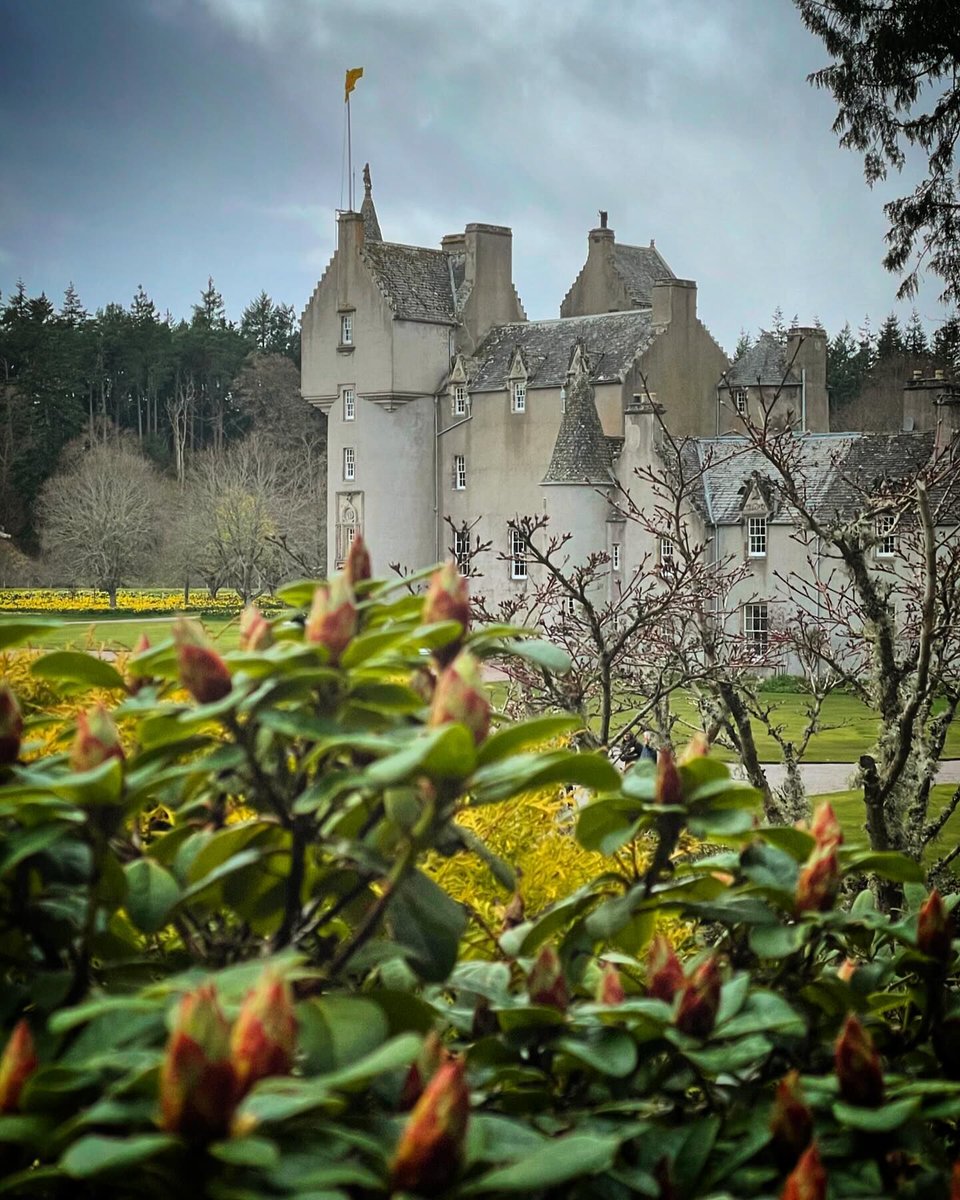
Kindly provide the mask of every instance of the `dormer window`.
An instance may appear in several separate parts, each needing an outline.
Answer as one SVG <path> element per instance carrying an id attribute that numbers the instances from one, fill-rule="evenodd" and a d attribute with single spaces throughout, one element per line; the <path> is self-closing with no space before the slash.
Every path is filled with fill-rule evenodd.
<path id="1" fill-rule="evenodd" d="M 353 346 L 353 313 L 342 313 L 340 317 L 340 345 L 345 346 Z"/>
<path id="2" fill-rule="evenodd" d="M 524 413 L 526 406 L 526 381 L 522 380 L 514 380 L 511 385 L 511 410 L 515 413 Z"/>
<path id="3" fill-rule="evenodd" d="M 462 384 L 457 384 L 453 386 L 452 395 L 452 412 L 454 416 L 464 416 L 468 414 L 469 400 L 469 394 L 466 385 Z"/>
<path id="4" fill-rule="evenodd" d="M 741 416 L 746 416 L 748 409 L 748 394 L 746 388 L 735 388 L 732 393 L 733 402 L 736 413 Z"/>
<path id="5" fill-rule="evenodd" d="M 748 520 L 747 539 L 747 547 L 748 557 L 754 558 L 767 557 L 767 518 L 763 516 L 750 516 Z"/>
<path id="6" fill-rule="evenodd" d="M 896 518 L 895 514 L 882 514 L 877 518 L 876 527 L 877 540 L 876 547 L 876 557 L 881 558 L 893 558 L 897 552 Z"/>

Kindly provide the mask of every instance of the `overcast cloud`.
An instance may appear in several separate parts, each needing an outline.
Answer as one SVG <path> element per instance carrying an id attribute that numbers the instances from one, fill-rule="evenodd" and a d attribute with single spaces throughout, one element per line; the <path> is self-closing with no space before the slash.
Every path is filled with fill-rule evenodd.
<path id="1" fill-rule="evenodd" d="M 211 274 L 235 318 L 260 289 L 302 310 L 334 249 L 334 210 L 345 202 L 343 74 L 347 66 L 365 68 L 352 101 L 354 167 L 370 160 L 381 227 L 386 239 L 430 246 L 471 220 L 507 224 L 514 230 L 514 278 L 529 317 L 553 317 L 585 258 L 587 232 L 606 208 L 619 241 L 656 244 L 677 275 L 698 280 L 700 316 L 729 352 L 740 329 L 768 325 L 775 306 L 807 323 L 817 315 L 832 333 L 848 318 L 856 329 L 868 312 L 876 328 L 894 305 L 897 280 L 883 272 L 883 192 L 865 185 L 859 158 L 836 145 L 831 98 L 806 84 L 806 75 L 826 60 L 787 0 L 362 0 L 0 0 L 0 290 L 7 296 L 18 278 L 57 301 L 71 279 L 88 308 L 129 300 L 141 282 L 161 308 L 185 316 Z M 935 279 L 921 290 L 918 308 L 930 327 L 943 318 Z M 885 195 L 908 188 L 896 179 Z"/>

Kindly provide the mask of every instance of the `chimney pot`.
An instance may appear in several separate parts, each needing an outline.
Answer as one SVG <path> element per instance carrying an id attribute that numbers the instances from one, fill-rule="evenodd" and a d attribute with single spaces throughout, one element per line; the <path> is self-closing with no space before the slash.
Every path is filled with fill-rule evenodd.
<path id="1" fill-rule="evenodd" d="M 600 224 L 600 229 L 606 229 L 608 224 L 608 212 L 605 210 L 599 210 Z"/>

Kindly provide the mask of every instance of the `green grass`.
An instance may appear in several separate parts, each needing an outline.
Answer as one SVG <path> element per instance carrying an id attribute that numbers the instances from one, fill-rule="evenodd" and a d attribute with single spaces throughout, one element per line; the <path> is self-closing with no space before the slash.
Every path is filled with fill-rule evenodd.
<path id="1" fill-rule="evenodd" d="M 816 802 L 830 801 L 844 830 L 847 841 L 853 844 L 869 844 L 864 826 L 865 822 L 862 791 L 848 790 L 816 796 Z M 936 841 L 924 856 L 927 862 L 937 859 L 948 849 L 955 845 L 960 835 L 960 808 L 951 817 Z M 934 785 L 931 793 L 930 812 L 931 817 L 939 813 L 954 794 L 956 787 L 952 784 Z"/>
<path id="2" fill-rule="evenodd" d="M 32 639 L 28 645 L 33 648 L 47 650 L 70 648 L 86 650 L 132 650 L 144 633 L 153 645 L 170 636 L 176 613 L 159 618 L 102 614 L 90 619 L 68 618 L 65 624 Z M 223 652 L 236 648 L 239 640 L 238 616 L 234 614 L 217 614 L 200 618 L 190 615 L 189 619 L 200 621 L 209 636 Z"/>

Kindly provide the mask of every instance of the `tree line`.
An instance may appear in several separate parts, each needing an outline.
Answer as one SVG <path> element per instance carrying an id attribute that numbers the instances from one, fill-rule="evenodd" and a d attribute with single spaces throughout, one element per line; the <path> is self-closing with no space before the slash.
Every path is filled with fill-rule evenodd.
<path id="1" fill-rule="evenodd" d="M 299 367 L 299 330 L 293 306 L 275 302 L 264 291 L 244 309 L 239 325 L 227 319 L 223 300 L 211 278 L 187 320 L 161 313 L 141 285 L 127 307 L 113 302 L 91 314 L 84 306 L 71 282 L 58 309 L 44 293 L 30 298 L 22 281 L 5 301 L 0 296 L 0 524 L 24 551 L 34 552 L 39 548 L 38 501 L 45 483 L 56 473 L 65 449 L 79 437 L 89 447 L 119 436 L 134 440 L 145 457 L 183 483 L 189 455 L 208 449 L 223 451 L 250 430 L 251 413 L 243 407 L 234 384 L 248 355 L 280 355 Z"/>

